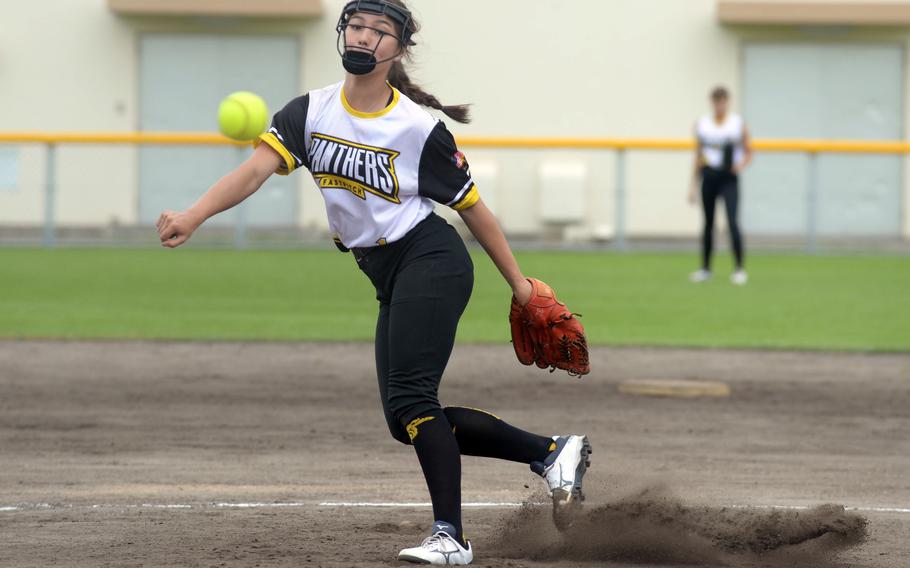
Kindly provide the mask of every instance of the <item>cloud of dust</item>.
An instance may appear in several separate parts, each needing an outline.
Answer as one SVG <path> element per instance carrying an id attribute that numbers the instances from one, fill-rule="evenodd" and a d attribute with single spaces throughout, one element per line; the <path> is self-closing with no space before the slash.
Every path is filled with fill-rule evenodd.
<path id="1" fill-rule="evenodd" d="M 685 504 L 662 486 L 653 486 L 612 502 L 596 505 L 589 501 L 574 515 L 571 528 L 561 533 L 553 525 L 551 508 L 529 503 L 503 518 L 489 548 L 491 553 L 508 558 L 536 560 L 617 561 L 674 565 L 706 563 L 741 566 L 760 561 L 764 565 L 831 565 L 839 552 L 863 542 L 866 537 L 866 519 L 837 505 L 824 505 L 806 510 L 781 510 L 758 508 L 726 508 Z M 529 501 L 539 503 L 541 499 L 535 498 Z"/>

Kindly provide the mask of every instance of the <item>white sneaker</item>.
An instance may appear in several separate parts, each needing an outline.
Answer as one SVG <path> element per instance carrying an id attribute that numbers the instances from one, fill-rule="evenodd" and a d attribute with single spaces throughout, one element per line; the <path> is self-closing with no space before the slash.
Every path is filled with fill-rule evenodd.
<path id="1" fill-rule="evenodd" d="M 711 271 L 703 269 L 699 269 L 689 275 L 689 281 L 695 283 L 699 283 L 707 281 L 711 279 L 712 275 Z"/>
<path id="2" fill-rule="evenodd" d="M 744 270 L 740 269 L 732 273 L 730 278 L 731 282 L 735 285 L 745 285 L 748 280 L 748 275 Z"/>
<path id="3" fill-rule="evenodd" d="M 590 455 L 593 451 L 587 437 L 583 435 L 572 435 L 568 436 L 552 436 L 558 447 L 542 462 L 533 462 L 530 469 L 545 479 L 548 492 L 553 501 L 553 517 L 557 528 L 564 529 L 571 525 L 576 511 L 585 497 L 582 488 L 582 481 L 587 469 L 590 465 Z"/>
<path id="4" fill-rule="evenodd" d="M 433 534 L 425 539 L 420 546 L 401 550 L 398 556 L 398 560 L 421 564 L 440 565 L 469 565 L 473 559 L 473 550 L 469 540 L 465 549 L 457 540 L 455 527 L 449 523 L 438 521 L 433 524 Z"/>
<path id="5" fill-rule="evenodd" d="M 572 435 L 568 436 L 552 436 L 558 447 L 549 455 L 543 463 L 543 470 L 538 472 L 546 480 L 548 493 L 551 497 L 565 501 L 580 500 L 584 499 L 582 491 L 582 480 L 587 468 L 590 464 L 589 454 L 593 453 L 587 437 L 583 435 Z"/>

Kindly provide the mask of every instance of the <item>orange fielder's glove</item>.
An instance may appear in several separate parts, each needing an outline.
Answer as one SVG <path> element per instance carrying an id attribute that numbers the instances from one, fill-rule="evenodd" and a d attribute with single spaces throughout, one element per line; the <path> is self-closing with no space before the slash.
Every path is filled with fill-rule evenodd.
<path id="1" fill-rule="evenodd" d="M 528 278 L 532 286 L 531 298 L 525 306 L 520 305 L 513 295 L 509 317 L 513 344 L 517 358 L 524 365 L 534 364 L 543 369 L 549 368 L 552 373 L 557 368 L 564 370 L 573 376 L 582 376 L 590 372 L 588 348 L 583 326 L 574 314 L 567 309 L 566 305 L 558 300 L 552 288 L 540 280 Z"/>

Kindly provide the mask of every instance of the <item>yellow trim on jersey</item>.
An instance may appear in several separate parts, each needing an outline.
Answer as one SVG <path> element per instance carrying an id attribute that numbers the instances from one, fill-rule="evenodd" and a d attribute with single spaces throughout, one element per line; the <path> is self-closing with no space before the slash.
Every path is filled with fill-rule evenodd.
<path id="1" fill-rule="evenodd" d="M 348 101 L 345 95 L 343 86 L 340 91 L 340 98 L 343 106 L 349 114 L 358 118 L 370 119 L 382 117 L 387 114 L 398 104 L 400 97 L 400 92 L 389 84 L 389 86 L 393 92 L 393 97 L 391 103 L 381 110 L 376 112 L 368 113 L 359 111 L 353 108 Z"/>
<path id="2" fill-rule="evenodd" d="M 254 147 L 258 147 L 261 142 L 264 142 L 276 151 L 284 160 L 288 171 L 276 170 L 281 175 L 287 175 L 296 169 L 296 163 L 291 154 L 272 132 L 267 132 L 260 135 L 258 139 L 254 141 Z"/>
<path id="3" fill-rule="evenodd" d="M 465 210 L 475 205 L 479 201 L 480 197 L 476 185 L 472 185 L 472 187 L 458 203 L 452 205 L 451 208 L 457 211 Z"/>

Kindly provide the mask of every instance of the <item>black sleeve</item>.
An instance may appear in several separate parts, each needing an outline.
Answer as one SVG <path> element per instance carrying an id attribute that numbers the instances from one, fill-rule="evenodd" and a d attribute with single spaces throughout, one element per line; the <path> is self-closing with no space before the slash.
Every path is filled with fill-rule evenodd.
<path id="1" fill-rule="evenodd" d="M 418 191 L 420 195 L 460 211 L 473 206 L 479 199 L 479 195 L 470 173 L 467 161 L 462 153 L 457 149 L 453 136 L 441 121 L 436 124 L 425 142 L 420 159 L 418 177 Z"/>
<path id="2" fill-rule="evenodd" d="M 309 163 L 305 133 L 306 121 L 309 103 L 309 95 L 307 94 L 290 101 L 284 108 L 274 115 L 271 126 L 268 131 L 261 135 L 255 143 L 256 146 L 264 142 L 281 155 L 283 162 L 275 172 L 283 175 L 287 175 L 296 169 L 302 166 L 309 168 Z"/>

